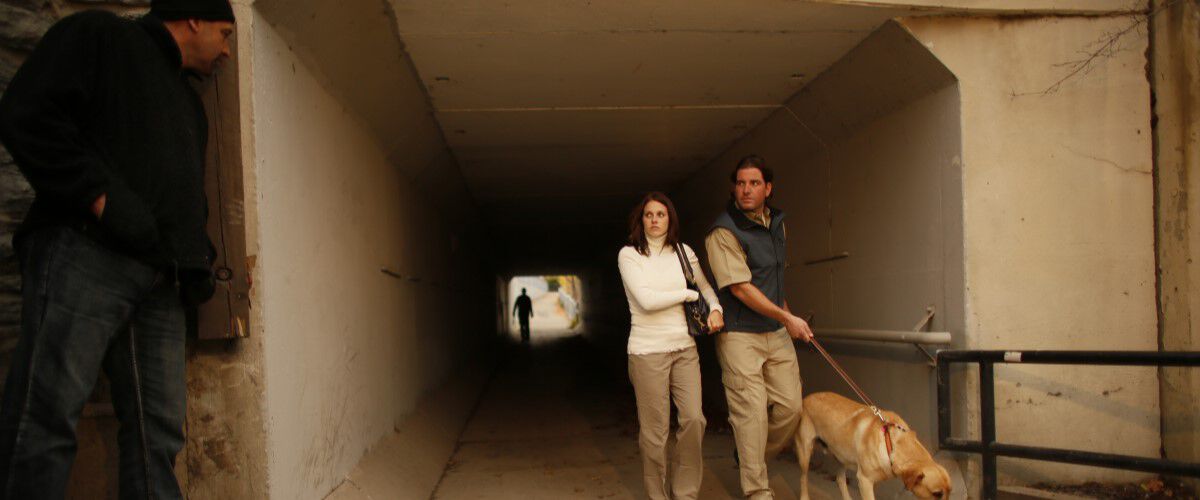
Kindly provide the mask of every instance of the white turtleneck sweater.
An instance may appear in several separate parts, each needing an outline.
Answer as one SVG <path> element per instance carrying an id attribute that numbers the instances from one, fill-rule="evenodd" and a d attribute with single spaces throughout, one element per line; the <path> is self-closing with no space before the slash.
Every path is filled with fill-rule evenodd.
<path id="1" fill-rule="evenodd" d="M 689 335 L 682 306 L 683 302 L 698 299 L 696 292 L 688 290 L 681 265 L 672 248 L 664 248 L 665 236 L 654 238 L 647 235 L 649 256 L 640 255 L 632 245 L 622 248 L 618 256 L 618 264 L 631 314 L 631 328 L 627 350 L 629 354 L 650 354 L 678 351 L 692 347 L 696 344 Z M 722 310 L 718 300 L 700 267 L 698 259 L 690 247 L 683 245 L 687 259 L 691 265 L 698 287 L 712 310 Z"/>

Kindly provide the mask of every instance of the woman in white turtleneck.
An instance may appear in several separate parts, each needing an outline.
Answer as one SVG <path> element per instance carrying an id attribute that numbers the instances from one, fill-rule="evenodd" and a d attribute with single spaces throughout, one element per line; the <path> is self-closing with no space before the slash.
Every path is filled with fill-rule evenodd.
<path id="1" fill-rule="evenodd" d="M 720 331 L 724 326 L 721 306 L 704 276 L 696 256 L 690 247 L 682 245 L 701 294 L 687 288 L 683 270 L 674 249 L 678 239 L 678 222 L 673 203 L 660 191 L 647 194 L 631 213 L 629 244 L 619 251 L 618 263 L 631 314 L 631 329 L 628 343 L 629 375 L 635 389 L 640 429 L 639 444 L 643 459 L 645 488 L 650 499 L 695 499 L 698 495 L 703 469 L 701 446 L 706 423 L 701 407 L 701 379 L 695 343 L 688 333 L 682 303 L 704 299 L 712 310 L 708 319 L 710 331 Z M 672 484 L 666 484 L 666 443 L 668 435 L 671 398 L 678 408 L 677 455 Z"/>

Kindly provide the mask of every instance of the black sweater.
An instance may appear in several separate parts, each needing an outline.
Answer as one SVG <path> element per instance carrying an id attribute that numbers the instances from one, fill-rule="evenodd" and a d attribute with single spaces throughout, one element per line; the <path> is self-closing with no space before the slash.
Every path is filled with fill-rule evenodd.
<path id="1" fill-rule="evenodd" d="M 186 275 L 208 276 L 214 252 L 204 227 L 207 209 L 203 181 L 204 156 L 208 129 L 203 107 L 182 70 L 180 49 L 161 21 L 149 16 L 134 20 L 101 11 L 88 11 L 66 17 L 51 27 L 14 77 L 0 101 L 0 138 L 35 191 L 35 201 L 15 236 L 15 247 L 29 233 L 47 226 L 76 226 L 105 245 L 161 269 L 177 268 Z M 99 222 L 90 210 L 91 203 L 101 194 L 106 194 L 106 206 Z"/>

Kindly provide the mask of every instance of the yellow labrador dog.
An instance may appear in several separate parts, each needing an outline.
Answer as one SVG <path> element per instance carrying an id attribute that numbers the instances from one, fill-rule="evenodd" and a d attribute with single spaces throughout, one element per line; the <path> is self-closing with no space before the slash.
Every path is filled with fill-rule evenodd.
<path id="1" fill-rule="evenodd" d="M 860 494 L 864 500 L 874 500 L 873 484 L 898 476 L 910 492 L 920 498 L 949 499 L 951 480 L 946 470 L 936 463 L 904 420 L 892 411 L 882 411 L 886 425 L 866 406 L 831 392 L 821 392 L 804 397 L 802 418 L 795 440 L 801 471 L 801 500 L 808 500 L 808 471 L 814 443 L 820 439 L 842 465 L 837 477 L 837 483 L 845 500 L 851 500 L 846 480 L 846 468 L 856 468 Z"/>

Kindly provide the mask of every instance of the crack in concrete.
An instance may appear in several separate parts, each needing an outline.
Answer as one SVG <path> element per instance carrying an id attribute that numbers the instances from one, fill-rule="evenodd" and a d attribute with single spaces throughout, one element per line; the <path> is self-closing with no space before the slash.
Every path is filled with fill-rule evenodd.
<path id="1" fill-rule="evenodd" d="M 1135 173 L 1147 175 L 1151 175 L 1151 171 L 1141 170 L 1134 167 L 1127 167 L 1105 158 L 1098 157 L 1083 153 L 1072 148 L 1064 146 L 1064 149 L 1078 156 L 1098 162 L 1109 165 L 1119 170 L 1130 173 Z"/>

